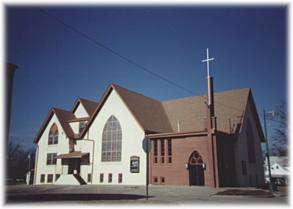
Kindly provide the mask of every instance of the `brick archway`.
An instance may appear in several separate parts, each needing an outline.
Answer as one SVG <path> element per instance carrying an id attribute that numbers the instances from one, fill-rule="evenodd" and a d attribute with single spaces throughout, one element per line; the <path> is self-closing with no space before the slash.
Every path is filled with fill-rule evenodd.
<path id="1" fill-rule="evenodd" d="M 189 158 L 188 164 L 189 174 L 189 183 L 190 185 L 194 185 L 203 186 L 204 184 L 204 172 L 203 161 L 201 156 L 197 151 L 193 151 Z"/>

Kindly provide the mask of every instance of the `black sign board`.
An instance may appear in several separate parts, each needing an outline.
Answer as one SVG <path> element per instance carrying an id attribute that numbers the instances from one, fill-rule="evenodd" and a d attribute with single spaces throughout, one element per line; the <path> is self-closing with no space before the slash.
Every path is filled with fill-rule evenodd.
<path id="1" fill-rule="evenodd" d="M 131 156 L 130 159 L 130 172 L 133 173 L 139 173 L 139 157 L 137 156 Z"/>

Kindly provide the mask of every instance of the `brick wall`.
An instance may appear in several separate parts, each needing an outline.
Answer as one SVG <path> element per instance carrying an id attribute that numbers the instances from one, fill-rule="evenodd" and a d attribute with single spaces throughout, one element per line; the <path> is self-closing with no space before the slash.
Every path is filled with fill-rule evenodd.
<path id="1" fill-rule="evenodd" d="M 158 163 L 154 163 L 154 148 L 150 154 L 150 170 L 149 174 L 150 180 L 150 184 L 156 184 L 179 185 L 189 185 L 189 171 L 186 167 L 187 162 L 188 163 L 190 155 L 196 150 L 201 156 L 207 168 L 204 171 L 204 178 L 205 186 L 213 186 L 214 182 L 212 174 L 212 162 L 209 162 L 208 154 L 208 145 L 207 136 L 200 136 L 198 137 L 178 138 L 172 139 L 172 163 L 168 163 L 168 159 L 167 156 L 168 152 L 167 145 L 167 141 L 165 138 L 165 162 L 161 163 L 160 157 L 160 153 L 161 147 L 160 139 L 154 139 L 158 141 Z M 158 183 L 153 182 L 155 177 L 158 179 Z M 163 184 L 161 181 L 161 177 L 163 177 L 165 182 Z"/>

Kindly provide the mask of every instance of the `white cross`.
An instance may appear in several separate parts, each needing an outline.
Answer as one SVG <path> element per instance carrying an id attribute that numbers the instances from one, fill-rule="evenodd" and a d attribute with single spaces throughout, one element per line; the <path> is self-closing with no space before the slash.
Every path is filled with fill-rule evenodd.
<path id="1" fill-rule="evenodd" d="M 214 58 L 209 58 L 209 50 L 207 47 L 206 52 L 206 54 L 207 58 L 203 60 L 202 59 L 202 63 L 206 62 L 207 64 L 207 77 L 211 76 L 209 74 L 209 62 L 214 60 Z"/>

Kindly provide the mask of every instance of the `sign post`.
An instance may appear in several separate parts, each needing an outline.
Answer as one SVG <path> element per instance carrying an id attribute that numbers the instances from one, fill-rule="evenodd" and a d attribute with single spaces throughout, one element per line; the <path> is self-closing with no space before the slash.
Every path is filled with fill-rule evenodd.
<path id="1" fill-rule="evenodd" d="M 146 153 L 146 197 L 147 201 L 149 197 L 149 192 L 148 188 L 149 182 L 149 153 L 151 149 L 151 143 L 150 139 L 146 138 L 144 138 L 143 143 L 143 149 Z"/>

